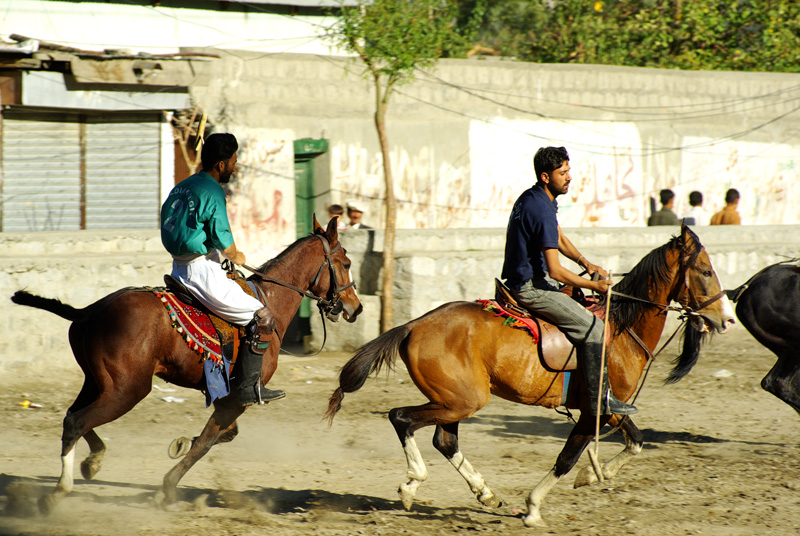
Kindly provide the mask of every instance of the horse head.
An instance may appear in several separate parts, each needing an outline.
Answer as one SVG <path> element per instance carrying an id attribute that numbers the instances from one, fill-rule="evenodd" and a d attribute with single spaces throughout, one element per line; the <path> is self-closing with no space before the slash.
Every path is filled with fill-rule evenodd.
<path id="1" fill-rule="evenodd" d="M 675 238 L 675 246 L 679 253 L 679 266 L 674 280 L 675 284 L 670 294 L 670 301 L 677 301 L 680 305 L 681 314 L 689 320 L 683 335 L 683 346 L 681 354 L 673 360 L 674 367 L 665 381 L 667 384 L 679 381 L 691 370 L 698 360 L 702 342 L 707 334 L 716 332 L 725 333 L 734 321 L 734 312 L 706 251 L 695 234 L 683 223 L 680 236 Z"/>
<path id="2" fill-rule="evenodd" d="M 734 311 L 721 283 L 713 267 L 708 254 L 696 235 L 687 225 L 683 224 L 675 246 L 679 249 L 679 265 L 670 301 L 677 301 L 681 306 L 682 314 L 687 316 L 693 328 L 700 333 L 708 333 L 712 332 L 725 333 L 734 322 Z"/>
<path id="3" fill-rule="evenodd" d="M 347 322 L 354 322 L 363 309 L 362 305 L 356 291 L 355 283 L 352 279 L 350 270 L 351 262 L 338 239 L 337 218 L 332 218 L 324 229 L 313 215 L 313 235 L 319 239 L 323 248 L 324 260 L 309 290 L 318 296 L 325 297 L 320 303 L 329 319 L 335 322 L 341 313 Z"/>

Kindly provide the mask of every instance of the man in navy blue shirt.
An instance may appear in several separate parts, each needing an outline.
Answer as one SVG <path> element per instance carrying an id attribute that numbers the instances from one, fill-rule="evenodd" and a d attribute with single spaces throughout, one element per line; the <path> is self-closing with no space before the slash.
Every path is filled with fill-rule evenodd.
<path id="1" fill-rule="evenodd" d="M 609 389 L 607 367 L 600 367 L 604 329 L 603 322 L 581 305 L 558 289 L 559 283 L 592 290 L 605 295 L 612 284 L 608 279 L 594 281 L 578 276 L 560 264 L 559 252 L 587 270 L 590 275 L 597 272 L 604 276 L 608 275 L 604 269 L 589 262 L 562 232 L 557 219 L 558 204 L 556 198 L 568 191 L 571 179 L 568 153 L 564 147 L 542 147 L 534 155 L 534 167 L 538 182 L 523 193 L 514 204 L 509 220 L 502 277 L 519 304 L 555 324 L 576 347 L 590 395 L 590 410 L 597 415 L 598 388 L 602 377 L 602 397 L 601 414 L 631 415 L 638 411 L 635 407 L 619 401 Z"/>

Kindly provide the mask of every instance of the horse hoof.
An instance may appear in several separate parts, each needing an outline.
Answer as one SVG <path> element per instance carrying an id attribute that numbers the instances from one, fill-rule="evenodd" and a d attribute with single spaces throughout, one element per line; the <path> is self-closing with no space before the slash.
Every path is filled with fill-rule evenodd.
<path id="1" fill-rule="evenodd" d="M 485 506 L 491 508 L 498 508 L 503 505 L 503 501 L 492 492 L 490 492 L 479 495 L 478 498 L 479 502 Z"/>
<path id="2" fill-rule="evenodd" d="M 99 472 L 100 466 L 100 462 L 97 460 L 92 460 L 88 458 L 82 462 L 80 466 L 81 473 L 84 479 L 88 481 L 93 479 L 95 475 Z"/>
<path id="3" fill-rule="evenodd" d="M 576 489 L 580 487 L 590 485 L 598 481 L 597 477 L 592 467 L 586 466 L 581 469 L 575 479 L 574 484 L 574 488 Z"/>
<path id="4" fill-rule="evenodd" d="M 162 489 L 155 493 L 154 501 L 155 505 L 159 508 L 165 511 L 174 512 L 179 509 L 176 503 L 175 497 L 171 495 L 168 496 Z"/>
<path id="5" fill-rule="evenodd" d="M 192 444 L 192 440 L 183 436 L 172 441 L 168 449 L 168 456 L 172 459 L 176 459 L 184 456 L 188 453 L 190 449 Z"/>
<path id="6" fill-rule="evenodd" d="M 403 504 L 405 509 L 410 512 L 413 503 L 414 495 L 411 491 L 407 490 L 405 483 L 398 488 L 398 493 Z"/>
<path id="7" fill-rule="evenodd" d="M 545 527 L 547 526 L 540 514 L 537 512 L 533 513 L 530 513 L 524 517 L 523 522 L 525 526 L 530 527 Z"/>
<path id="8" fill-rule="evenodd" d="M 52 493 L 40 497 L 38 500 L 38 504 L 39 510 L 42 514 L 46 516 L 51 514 L 56 505 L 59 501 L 59 497 Z"/>

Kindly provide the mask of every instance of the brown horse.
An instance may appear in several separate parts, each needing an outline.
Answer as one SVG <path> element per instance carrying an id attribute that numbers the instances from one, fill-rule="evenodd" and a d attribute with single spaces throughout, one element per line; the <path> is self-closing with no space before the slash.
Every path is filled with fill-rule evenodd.
<path id="1" fill-rule="evenodd" d="M 359 390 L 369 375 L 393 364 L 399 354 L 412 380 L 429 401 L 423 405 L 394 408 L 388 413 L 406 455 L 408 481 L 397 490 L 406 509 L 411 507 L 417 488 L 429 476 L 413 434 L 424 426 L 435 425 L 433 444 L 459 472 L 482 504 L 495 507 L 502 503 L 458 449 L 458 424 L 488 404 L 491 394 L 519 403 L 554 408 L 561 405 L 563 385 L 561 374 L 545 368 L 527 332 L 506 327 L 502 319 L 484 311 L 482 305 L 472 302 L 454 302 L 445 304 L 415 320 L 391 330 L 361 347 L 340 371 L 340 385 L 331 396 L 326 415 L 331 422 L 341 406 L 344 393 Z M 648 254 L 625 278 L 615 285 L 610 313 L 609 378 L 615 395 L 625 402 L 633 395 L 647 363 L 662 334 L 670 303 L 677 302 L 689 323 L 684 332 L 684 347 L 667 381 L 678 381 L 696 364 L 703 335 L 710 330 L 726 332 L 734 313 L 708 257 L 696 235 L 684 225 L 680 235 Z M 553 468 L 527 496 L 528 513 L 523 520 L 527 526 L 542 525 L 540 507 L 547 492 L 574 466 L 595 434 L 595 417 L 588 412 L 589 400 L 583 379 L 577 371 L 578 381 L 569 391 L 566 407 L 581 409 L 580 416 Z M 627 461 L 642 449 L 643 437 L 630 418 L 603 416 L 599 422 L 620 426 L 626 442 L 625 449 L 600 468 L 604 478 L 612 478 Z M 587 468 L 576 478 L 576 487 L 590 483 L 597 477 Z"/>
<path id="2" fill-rule="evenodd" d="M 62 441 L 62 474 L 54 492 L 43 497 L 38 505 L 46 513 L 73 488 L 73 467 L 76 443 L 82 436 L 90 446 L 90 454 L 81 464 L 81 473 L 88 481 L 99 471 L 106 448 L 94 428 L 120 418 L 151 392 L 153 374 L 178 386 L 199 390 L 205 389 L 203 363 L 173 327 L 163 304 L 153 293 L 136 289 L 122 289 L 82 309 L 76 309 L 57 300 L 38 297 L 22 291 L 16 293 L 12 299 L 16 303 L 44 309 L 73 322 L 69 331 L 69 340 L 75 357 L 85 376 L 83 387 L 64 418 Z M 277 257 L 264 265 L 249 279 L 261 288 L 276 318 L 277 327 L 265 356 L 262 378 L 265 385 L 275 372 L 280 342 L 304 295 L 316 297 L 331 318 L 342 312 L 346 321 L 354 322 L 362 308 L 350 276 L 350 261 L 339 243 L 336 222 L 331 222 L 324 231 L 314 218 L 314 233 L 297 241 Z M 190 468 L 217 443 L 231 441 L 238 433 L 236 420 L 245 410 L 234 394 L 214 401 L 214 412 L 184 458 L 165 475 L 159 501 L 165 506 L 175 502 L 177 484 Z"/>

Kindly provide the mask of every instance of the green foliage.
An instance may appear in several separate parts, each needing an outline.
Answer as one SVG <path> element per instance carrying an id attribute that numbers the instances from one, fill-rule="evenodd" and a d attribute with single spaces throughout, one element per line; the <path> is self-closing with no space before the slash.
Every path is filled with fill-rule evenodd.
<path id="1" fill-rule="evenodd" d="M 385 77 L 388 87 L 413 79 L 414 69 L 428 67 L 441 57 L 450 55 L 451 48 L 462 41 L 456 30 L 457 4 L 452 0 L 375 0 L 355 7 L 342 7 L 339 22 L 330 34 L 333 41 L 347 50 L 358 55 L 366 65 L 373 76 Z"/>
<path id="2" fill-rule="evenodd" d="M 459 25 L 474 43 L 480 43 L 521 60 L 545 63 L 569 62 L 671 68 L 795 72 L 800 72 L 800 2 L 795 0 L 473 0 L 461 0 Z"/>

